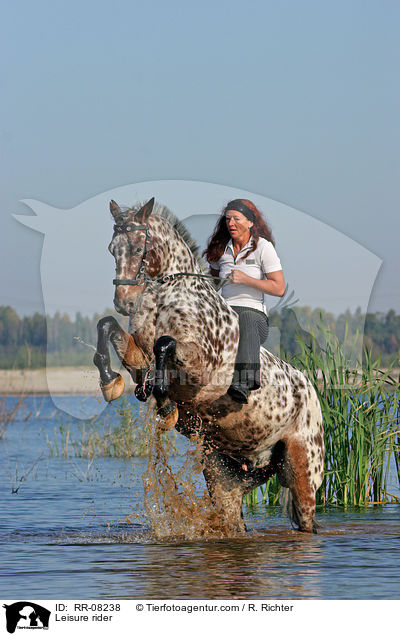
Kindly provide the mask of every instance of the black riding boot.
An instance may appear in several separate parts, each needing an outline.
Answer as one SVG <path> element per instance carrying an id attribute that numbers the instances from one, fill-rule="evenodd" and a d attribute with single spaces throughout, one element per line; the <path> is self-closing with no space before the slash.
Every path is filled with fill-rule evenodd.
<path id="1" fill-rule="evenodd" d="M 249 392 L 260 388 L 260 365 L 256 363 L 236 363 L 232 383 L 227 392 L 232 399 L 240 403 L 247 403 L 248 401 Z"/>

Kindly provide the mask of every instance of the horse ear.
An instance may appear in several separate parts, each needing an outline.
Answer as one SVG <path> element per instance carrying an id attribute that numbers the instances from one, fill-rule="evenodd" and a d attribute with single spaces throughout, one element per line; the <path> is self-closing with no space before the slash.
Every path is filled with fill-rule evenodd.
<path id="1" fill-rule="evenodd" d="M 113 200 L 111 200 L 110 203 L 110 211 L 114 217 L 114 218 L 121 214 L 121 212 L 120 208 L 117 203 Z"/>
<path id="2" fill-rule="evenodd" d="M 152 213 L 155 201 L 154 197 L 148 201 L 135 215 L 135 221 L 136 221 L 142 224 L 147 223 L 148 218 L 150 215 Z"/>

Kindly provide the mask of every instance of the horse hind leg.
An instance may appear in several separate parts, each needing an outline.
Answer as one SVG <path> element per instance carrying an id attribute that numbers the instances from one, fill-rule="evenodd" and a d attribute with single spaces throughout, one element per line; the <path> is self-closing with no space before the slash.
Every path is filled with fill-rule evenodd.
<path id="1" fill-rule="evenodd" d="M 242 469 L 239 463 L 228 457 L 214 450 L 209 449 L 204 454 L 204 466 L 203 473 L 211 500 L 214 508 L 218 516 L 220 529 L 228 536 L 232 536 L 238 533 L 244 533 L 246 529 L 243 517 L 242 507 L 243 503 L 243 497 L 246 491 L 246 482 L 247 474 Z"/>
<path id="2" fill-rule="evenodd" d="M 164 335 L 157 339 L 153 349 L 155 356 L 155 377 L 153 390 L 153 394 L 157 403 L 157 415 L 162 419 L 162 429 L 169 430 L 173 428 L 177 422 L 179 417 L 178 410 L 176 403 L 171 400 L 169 396 L 168 365 L 174 359 L 176 350 L 176 340 L 169 336 Z"/>
<path id="3" fill-rule="evenodd" d="M 316 533 L 316 524 L 314 519 L 315 513 L 315 495 L 317 488 L 312 479 L 305 443 L 300 440 L 296 439 L 287 439 L 285 442 L 285 451 L 283 461 L 279 467 L 278 472 L 278 477 L 282 486 L 289 488 L 290 492 L 287 503 L 288 505 L 288 513 L 292 523 L 296 529 L 305 532 L 312 532 Z"/>
<path id="4" fill-rule="evenodd" d="M 212 502 L 220 520 L 220 527 L 225 529 L 227 536 L 247 531 L 243 516 L 243 498 L 245 494 L 265 483 L 276 473 L 276 465 L 281 457 L 281 450 L 284 446 L 282 442 L 278 442 L 273 449 L 270 462 L 266 467 L 249 469 L 243 467 L 243 463 L 215 450 L 209 448 L 204 451 L 204 466 L 203 473 Z"/>

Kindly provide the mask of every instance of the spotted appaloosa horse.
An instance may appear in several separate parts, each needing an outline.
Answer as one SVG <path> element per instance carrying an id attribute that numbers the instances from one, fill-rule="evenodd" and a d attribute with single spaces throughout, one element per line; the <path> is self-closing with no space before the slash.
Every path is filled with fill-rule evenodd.
<path id="1" fill-rule="evenodd" d="M 165 207 L 155 206 L 153 199 L 139 209 L 121 210 L 113 200 L 109 206 L 115 221 L 114 232 L 109 249 L 116 261 L 116 271 L 114 304 L 119 313 L 130 316 L 129 333 L 123 330 L 113 316 L 104 318 L 98 322 L 98 343 L 94 361 L 100 372 L 100 382 L 105 400 L 110 401 L 120 396 L 125 388 L 122 377 L 111 369 L 108 346 L 110 341 L 122 363 L 137 384 L 135 396 L 144 401 L 152 394 L 156 400 L 158 413 L 165 429 L 174 427 L 188 437 L 197 432 L 203 440 L 203 473 L 214 505 L 229 532 L 245 530 L 241 511 L 244 494 L 267 481 L 272 475 L 277 474 L 281 485 L 289 488 L 291 517 L 299 531 L 314 532 L 315 494 L 323 479 L 324 446 L 322 418 L 319 402 L 312 384 L 301 372 L 261 348 L 261 388 L 250 393 L 248 404 L 238 404 L 226 394 L 232 378 L 239 334 L 237 315 L 217 292 L 204 270 L 204 265 L 186 229 Z"/>

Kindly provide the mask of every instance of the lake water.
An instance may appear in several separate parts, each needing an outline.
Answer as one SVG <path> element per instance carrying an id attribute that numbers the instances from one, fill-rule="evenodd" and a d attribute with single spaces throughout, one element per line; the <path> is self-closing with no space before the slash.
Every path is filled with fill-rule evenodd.
<path id="1" fill-rule="evenodd" d="M 357 509 L 334 508 L 318 511 L 317 518 L 321 525 L 318 535 L 307 535 L 293 531 L 280 509 L 260 505 L 244 511 L 248 535 L 234 539 L 184 540 L 180 537 L 157 539 L 145 512 L 142 476 L 147 466 L 148 458 L 136 457 L 122 459 L 111 457 L 98 458 L 64 457 L 59 453 L 68 428 L 72 439 L 81 425 L 55 408 L 51 398 L 28 398 L 0 442 L 2 521 L 0 532 L 1 555 L 0 576 L 1 597 L 11 599 L 29 598 L 44 599 L 315 599 L 400 599 L 400 505 L 373 506 Z M 183 437 L 177 444 L 184 455 L 187 445 Z M 170 457 L 172 467 L 183 461 L 181 457 Z M 200 492 L 204 486 L 200 476 L 196 487 Z M 69 397 L 65 400 L 75 400 L 78 408 L 80 397 Z M 7 402 L 10 406 L 17 398 L 8 397 Z"/>

